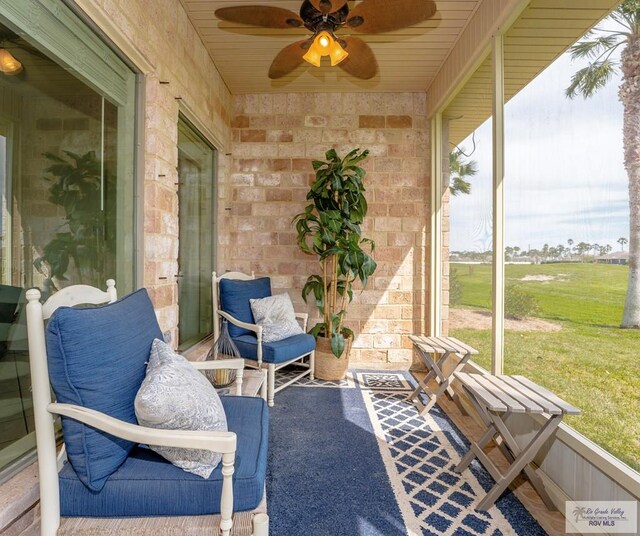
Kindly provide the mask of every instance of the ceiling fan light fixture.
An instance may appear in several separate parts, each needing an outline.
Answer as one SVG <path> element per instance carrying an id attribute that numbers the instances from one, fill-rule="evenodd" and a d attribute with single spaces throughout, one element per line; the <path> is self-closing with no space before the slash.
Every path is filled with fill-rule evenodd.
<path id="1" fill-rule="evenodd" d="M 304 60 L 317 67 L 320 67 L 322 56 L 329 56 L 332 66 L 335 66 L 346 58 L 349 55 L 329 31 L 321 30 L 315 37 L 308 51 L 303 57 Z"/>
<path id="2" fill-rule="evenodd" d="M 0 71 L 7 75 L 14 75 L 19 73 L 23 70 L 23 66 L 21 62 L 16 59 L 8 50 L 4 48 L 0 48 Z"/>
<path id="3" fill-rule="evenodd" d="M 315 40 L 311 45 L 306 53 L 304 54 L 303 59 L 309 63 L 317 67 L 321 67 L 321 59 L 322 55 L 316 46 Z"/>
<path id="4" fill-rule="evenodd" d="M 346 59 L 349 54 L 339 43 L 336 39 L 334 45 L 330 53 L 331 66 L 336 66 L 345 59 Z"/>

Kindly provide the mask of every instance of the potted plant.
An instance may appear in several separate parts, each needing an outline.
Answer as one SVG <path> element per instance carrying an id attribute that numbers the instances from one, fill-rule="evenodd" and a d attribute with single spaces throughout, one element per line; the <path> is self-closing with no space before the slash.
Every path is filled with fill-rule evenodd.
<path id="1" fill-rule="evenodd" d="M 93 150 L 81 155 L 68 151 L 63 151 L 68 160 L 48 152 L 43 155 L 53 164 L 43 170 L 54 178 L 44 177 L 52 184 L 48 190 L 50 202 L 64 209 L 64 222 L 55 232 L 54 236 L 43 248 L 42 255 L 35 259 L 34 266 L 46 278 L 43 283 L 45 293 L 49 294 L 58 290 L 56 282 L 67 281 L 66 274 L 72 265 L 76 272 L 74 277 L 78 282 L 95 285 L 105 280 L 100 267 L 105 255 L 105 250 L 114 239 L 107 235 L 107 227 L 112 228 L 107 220 L 111 217 L 101 206 L 102 188 L 108 186 L 109 178 L 105 175 L 105 185 L 101 181 L 101 165 Z"/>
<path id="2" fill-rule="evenodd" d="M 315 374 L 320 379 L 343 379 L 348 365 L 348 357 L 354 333 L 343 324 L 347 306 L 353 298 L 353 283 L 359 280 L 364 287 L 376 268 L 376 263 L 364 248 L 373 253 L 375 245 L 372 240 L 362 237 L 361 225 L 367 212 L 364 183 L 365 170 L 356 165 L 368 156 L 368 150 L 355 149 L 342 158 L 332 149 L 325 154 L 326 161 L 312 161 L 316 177 L 306 198 L 311 201 L 304 211 L 294 217 L 298 245 L 303 252 L 317 255 L 321 272 L 309 276 L 302 290 L 302 295 L 305 302 L 312 293 L 322 318 L 310 331 L 317 339 Z"/>

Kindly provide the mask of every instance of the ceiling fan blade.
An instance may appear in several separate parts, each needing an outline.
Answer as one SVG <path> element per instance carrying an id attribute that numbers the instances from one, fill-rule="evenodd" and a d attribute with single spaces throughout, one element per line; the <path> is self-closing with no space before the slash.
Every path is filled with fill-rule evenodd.
<path id="1" fill-rule="evenodd" d="M 282 29 L 287 28 L 294 28 L 303 26 L 303 22 L 299 15 L 289 10 L 281 8 L 269 6 L 248 6 L 234 6 L 217 9 L 215 12 L 216 17 L 225 21 L 233 22 L 261 27 Z"/>
<path id="2" fill-rule="evenodd" d="M 268 75 L 270 79 L 277 79 L 285 76 L 291 72 L 297 67 L 304 62 L 303 56 L 306 51 L 305 45 L 308 43 L 308 40 L 303 40 L 291 44 L 282 49 L 275 57 L 270 67 Z"/>
<path id="3" fill-rule="evenodd" d="M 365 0 L 350 11 L 346 24 L 355 31 L 366 33 L 379 33 L 393 31 L 417 24 L 433 16 L 436 12 L 436 4 L 431 0 Z"/>
<path id="4" fill-rule="evenodd" d="M 322 13 L 333 13 L 337 11 L 344 6 L 347 2 L 347 0 L 309 0 L 313 7 Z"/>
<path id="5" fill-rule="evenodd" d="M 340 62 L 338 66 L 348 73 L 355 77 L 367 80 L 372 78 L 376 75 L 378 68 L 377 62 L 372 50 L 366 43 L 357 37 L 348 36 L 340 39 L 341 44 L 349 54 L 347 58 Z"/>

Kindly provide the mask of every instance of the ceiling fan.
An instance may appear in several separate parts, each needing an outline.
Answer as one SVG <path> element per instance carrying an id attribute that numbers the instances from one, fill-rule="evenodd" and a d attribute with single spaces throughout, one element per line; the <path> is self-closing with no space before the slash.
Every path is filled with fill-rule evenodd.
<path id="1" fill-rule="evenodd" d="M 363 79 L 371 79 L 377 72 L 377 62 L 372 50 L 362 39 L 354 36 L 339 36 L 335 33 L 344 28 L 361 33 L 380 33 L 392 31 L 414 25 L 433 16 L 437 10 L 433 0 L 363 0 L 350 9 L 347 0 L 303 0 L 299 15 L 287 9 L 260 5 L 246 5 L 221 8 L 214 11 L 217 17 L 225 21 L 277 29 L 286 29 L 304 27 L 313 33 L 311 37 L 288 45 L 277 54 L 269 69 L 269 78 L 274 79 L 284 77 L 305 61 L 319 67 L 323 56 L 328 56 L 332 66 L 337 65 L 352 76 Z"/>

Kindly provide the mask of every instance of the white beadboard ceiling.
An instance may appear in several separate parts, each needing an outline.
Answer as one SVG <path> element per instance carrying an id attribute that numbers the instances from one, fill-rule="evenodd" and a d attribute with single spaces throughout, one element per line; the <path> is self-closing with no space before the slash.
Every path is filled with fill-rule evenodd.
<path id="1" fill-rule="evenodd" d="M 379 67 L 378 73 L 372 80 L 360 80 L 349 75 L 337 67 L 330 67 L 328 63 L 319 68 L 304 63 L 289 75 L 278 80 L 270 80 L 267 75 L 272 60 L 282 48 L 310 34 L 306 29 L 272 30 L 220 21 L 214 16 L 215 9 L 238 5 L 269 5 L 289 9 L 298 13 L 302 0 L 181 0 L 189 16 L 232 94 L 287 91 L 306 92 L 385 91 L 422 91 L 426 89 L 475 10 L 480 0 L 436 0 L 437 12 L 433 18 L 410 28 L 381 34 L 353 34 L 363 39 L 375 53 Z M 349 35 L 345 28 L 338 35 Z M 349 2 L 351 8 L 357 2 Z"/>
<path id="2" fill-rule="evenodd" d="M 504 38 L 504 68 L 505 100 L 508 101 L 586 32 L 590 28 L 615 8 L 620 0 L 531 0 L 528 6 L 507 31 Z M 471 77 L 464 87 L 446 109 L 443 115 L 445 119 L 451 119 L 449 130 L 450 141 L 455 144 L 459 143 L 492 115 L 492 65 L 491 58 L 487 58 Z M 569 84 L 571 73 L 567 71 L 565 85 Z"/>

